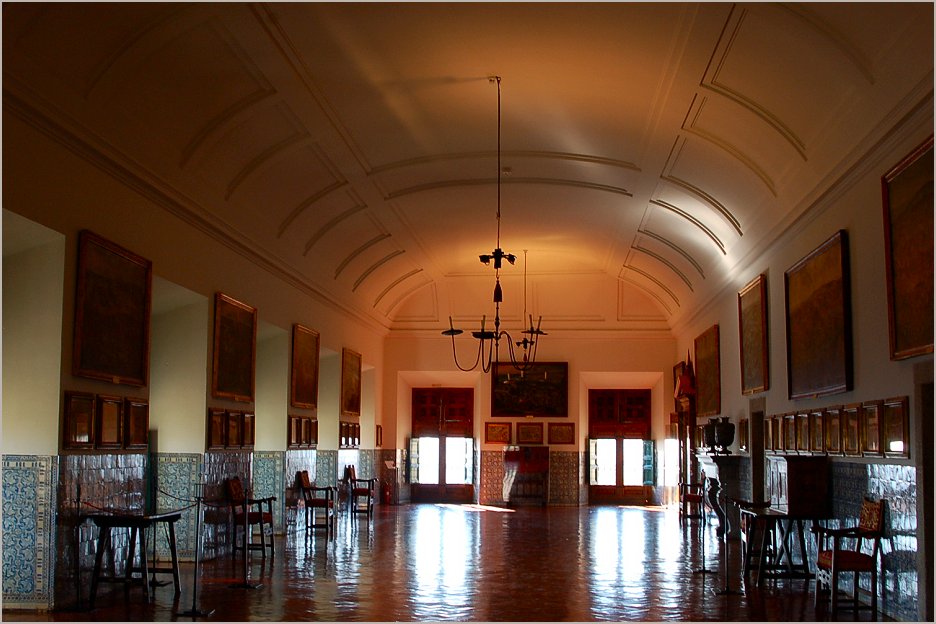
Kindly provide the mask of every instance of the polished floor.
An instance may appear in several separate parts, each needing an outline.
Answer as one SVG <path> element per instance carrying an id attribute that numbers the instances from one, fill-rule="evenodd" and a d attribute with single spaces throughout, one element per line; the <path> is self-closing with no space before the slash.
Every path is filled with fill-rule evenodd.
<path id="1" fill-rule="evenodd" d="M 723 543 L 715 539 L 714 522 L 705 527 L 705 564 L 712 574 L 695 573 L 702 565 L 699 527 L 681 527 L 675 509 L 606 506 L 503 509 L 468 505 L 428 505 L 378 506 L 373 520 L 340 518 L 337 538 L 328 541 L 320 532 L 307 540 L 303 531 L 278 538 L 276 557 L 264 561 L 257 552 L 251 556 L 247 580 L 260 588 L 244 589 L 242 559 L 223 558 L 201 563 L 196 594 L 193 590 L 193 563 L 182 563 L 182 595 L 174 600 L 172 587 L 157 587 L 154 601 L 144 605 L 141 588 L 106 587 L 93 611 L 57 611 L 43 614 L 3 611 L 7 621 L 63 620 L 72 621 L 188 621 L 194 618 L 180 614 L 193 608 L 214 613 L 197 619 L 208 621 L 544 621 L 813 621 L 829 619 L 826 606 L 813 607 L 812 584 L 801 580 L 776 580 L 761 588 L 745 587 L 739 568 L 740 541 L 729 542 L 729 575 L 724 574 Z M 738 594 L 717 595 L 727 587 Z M 853 619 L 850 610 L 839 619 Z"/>

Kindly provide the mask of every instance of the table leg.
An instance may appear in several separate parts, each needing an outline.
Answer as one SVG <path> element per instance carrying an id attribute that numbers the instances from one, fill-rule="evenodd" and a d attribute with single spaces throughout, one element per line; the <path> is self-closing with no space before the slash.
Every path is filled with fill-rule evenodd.
<path id="1" fill-rule="evenodd" d="M 95 557 L 95 561 L 90 592 L 89 606 L 93 609 L 95 601 L 97 588 L 101 570 L 104 549 L 106 545 L 110 540 L 110 529 L 102 526 L 99 530 L 99 535 L 97 551 Z"/>
<path id="2" fill-rule="evenodd" d="M 149 584 L 147 580 L 148 572 L 148 564 L 146 551 L 145 528 L 141 526 L 138 531 L 140 539 L 140 550 L 141 572 L 142 583 L 144 588 L 144 594 L 147 602 L 151 601 L 151 596 Z M 129 564 L 132 566 L 132 557 Z"/>
<path id="3" fill-rule="evenodd" d="M 179 575 L 179 571 L 176 540 L 174 529 L 174 522 L 168 522 L 169 544 L 172 565 L 174 589 L 177 596 L 181 594 L 181 588 Z"/>

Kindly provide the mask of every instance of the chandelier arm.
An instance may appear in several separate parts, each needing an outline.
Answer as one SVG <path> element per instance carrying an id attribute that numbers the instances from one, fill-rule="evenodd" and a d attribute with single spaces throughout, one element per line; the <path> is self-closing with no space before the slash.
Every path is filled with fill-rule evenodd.
<path id="1" fill-rule="evenodd" d="M 458 369 L 464 372 L 470 372 L 476 368 L 480 359 L 480 345 L 479 348 L 478 354 L 476 357 L 476 361 L 471 367 L 467 368 L 462 367 L 459 362 L 457 355 L 457 352 L 455 344 L 455 337 L 453 336 L 451 337 L 452 343 L 453 359 Z"/>

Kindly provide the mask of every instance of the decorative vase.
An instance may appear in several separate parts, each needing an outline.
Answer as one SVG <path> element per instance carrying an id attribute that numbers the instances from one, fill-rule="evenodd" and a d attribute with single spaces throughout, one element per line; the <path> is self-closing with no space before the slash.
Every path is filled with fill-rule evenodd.
<path id="1" fill-rule="evenodd" d="M 722 417 L 720 421 L 713 423 L 715 445 L 717 453 L 732 454 L 728 447 L 734 442 L 735 426 L 728 417 Z"/>
<path id="2" fill-rule="evenodd" d="M 703 432 L 703 439 L 704 445 L 708 448 L 709 452 L 714 452 L 716 443 L 715 434 L 715 425 L 712 421 L 702 426 Z"/>

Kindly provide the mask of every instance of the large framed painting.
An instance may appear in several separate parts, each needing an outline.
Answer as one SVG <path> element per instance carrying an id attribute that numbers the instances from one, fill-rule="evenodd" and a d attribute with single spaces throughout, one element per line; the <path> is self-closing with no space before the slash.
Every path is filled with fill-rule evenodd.
<path id="1" fill-rule="evenodd" d="M 342 348 L 342 362 L 340 386 L 340 415 L 345 416 L 359 416 L 361 409 L 361 387 L 362 355 L 348 348 Z"/>
<path id="2" fill-rule="evenodd" d="M 148 379 L 152 274 L 151 262 L 87 230 L 79 233 L 77 280 L 73 352 L 73 375 L 109 381 L 116 384 L 146 386 Z"/>
<path id="3" fill-rule="evenodd" d="M 850 391 L 853 386 L 852 329 L 850 304 L 849 255 L 847 231 L 841 230 L 785 272 L 788 393 L 791 399 L 816 397 Z"/>
<path id="4" fill-rule="evenodd" d="M 702 417 L 720 414 L 720 361 L 719 326 L 716 324 L 695 338 L 694 345 L 696 362 L 695 367 L 697 394 L 697 416 Z"/>
<path id="5" fill-rule="evenodd" d="M 319 367 L 320 341 L 318 332 L 298 324 L 294 324 L 292 335 L 292 350 L 291 389 L 290 400 L 293 407 L 312 409 L 317 407 Z"/>
<path id="6" fill-rule="evenodd" d="M 538 417 L 566 417 L 568 413 L 568 362 L 536 363 L 527 370 L 522 372 L 509 363 L 498 362 L 492 377 L 492 416 L 503 417 L 533 416 Z"/>
<path id="7" fill-rule="evenodd" d="M 250 306 L 218 291 L 215 297 L 214 333 L 212 379 L 212 396 L 216 398 L 224 398 L 242 402 L 252 402 L 254 398 L 254 388 L 256 357 L 257 310 Z"/>
<path id="8" fill-rule="evenodd" d="M 882 182 L 890 351 L 891 359 L 897 360 L 933 352 L 933 287 L 934 283 L 933 256 L 934 203 L 933 198 L 933 135 L 882 177 Z"/>
<path id="9" fill-rule="evenodd" d="M 769 390 L 767 311 L 767 288 L 766 276 L 762 274 L 745 286 L 738 294 L 738 305 L 742 394 L 752 394 Z"/>

